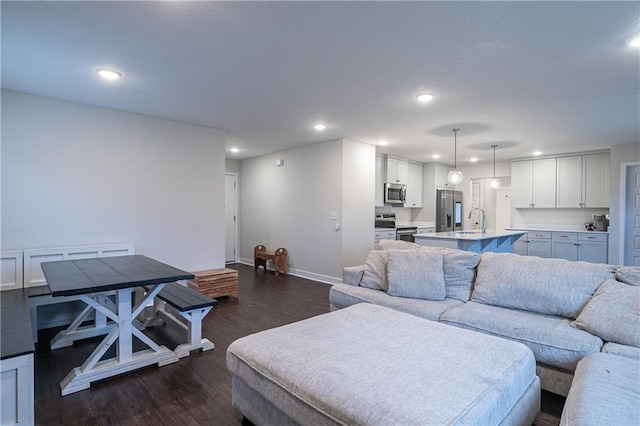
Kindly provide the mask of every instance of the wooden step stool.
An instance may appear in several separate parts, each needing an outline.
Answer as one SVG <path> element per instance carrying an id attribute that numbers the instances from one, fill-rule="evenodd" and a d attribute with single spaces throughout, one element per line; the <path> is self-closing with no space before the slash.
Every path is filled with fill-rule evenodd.
<path id="1" fill-rule="evenodd" d="M 267 268 L 267 261 L 270 260 L 274 262 L 275 276 L 277 277 L 282 270 L 285 276 L 288 271 L 288 267 L 287 263 L 288 259 L 287 255 L 288 253 L 286 248 L 278 248 L 272 253 L 267 251 L 266 247 L 263 245 L 257 245 L 254 249 L 254 271 L 257 271 L 258 267 L 262 266 L 266 272 Z"/>

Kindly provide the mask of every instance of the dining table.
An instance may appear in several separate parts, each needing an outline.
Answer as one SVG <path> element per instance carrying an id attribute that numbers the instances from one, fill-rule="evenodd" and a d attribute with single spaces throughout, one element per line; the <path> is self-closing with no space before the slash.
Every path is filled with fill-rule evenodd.
<path id="1" fill-rule="evenodd" d="M 76 296 L 86 304 L 85 308 L 67 328 L 59 332 L 52 341 L 52 348 L 69 346 L 78 340 L 107 334 L 82 365 L 71 370 L 60 383 L 62 396 L 90 388 L 91 383 L 155 364 L 162 366 L 178 361 L 178 357 L 172 350 L 156 343 L 142 332 L 143 324 L 136 319 L 166 285 L 174 281 L 193 279 L 193 274 L 142 255 L 119 256 L 55 261 L 40 263 L 52 297 Z M 146 348 L 134 351 L 134 337 L 144 344 Z M 115 345 L 115 356 L 103 359 L 108 350 Z M 84 325 L 92 312 L 96 316 L 91 326 Z M 132 297 L 137 289 L 140 297 Z"/>

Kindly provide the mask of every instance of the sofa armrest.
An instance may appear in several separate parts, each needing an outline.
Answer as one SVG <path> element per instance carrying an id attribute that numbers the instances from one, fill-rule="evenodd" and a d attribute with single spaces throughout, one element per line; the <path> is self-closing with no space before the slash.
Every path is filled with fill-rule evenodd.
<path id="1" fill-rule="evenodd" d="M 343 268 L 343 283 L 348 284 L 354 286 L 358 286 L 362 278 L 364 271 L 364 265 L 357 265 L 359 266 L 347 267 Z"/>
<path id="2" fill-rule="evenodd" d="M 602 347 L 602 352 L 604 352 L 629 358 L 640 359 L 640 348 L 635 347 L 626 345 L 608 342 Z"/>

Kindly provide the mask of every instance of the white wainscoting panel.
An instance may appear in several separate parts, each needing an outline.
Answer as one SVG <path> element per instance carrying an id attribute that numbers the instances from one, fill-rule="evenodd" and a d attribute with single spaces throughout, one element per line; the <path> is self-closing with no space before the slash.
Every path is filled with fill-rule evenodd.
<path id="1" fill-rule="evenodd" d="M 68 247 L 24 250 L 24 288 L 46 284 L 40 263 L 52 261 L 102 257 L 108 257 L 134 254 L 134 245 L 131 243 L 117 244 L 94 246 Z"/>
<path id="2" fill-rule="evenodd" d="M 10 290 L 12 289 L 23 288 L 23 251 L 2 251 L 0 254 L 0 290 Z"/>

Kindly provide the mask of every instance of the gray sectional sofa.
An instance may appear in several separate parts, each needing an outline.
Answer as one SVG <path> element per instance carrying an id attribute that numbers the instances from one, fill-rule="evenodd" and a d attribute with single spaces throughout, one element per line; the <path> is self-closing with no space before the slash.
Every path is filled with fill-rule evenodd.
<path id="1" fill-rule="evenodd" d="M 384 240 L 369 255 L 366 265 L 344 268 L 343 284 L 334 285 L 330 291 L 330 308 L 334 310 L 360 303 L 376 304 L 428 319 L 520 342 L 530 348 L 535 357 L 542 388 L 564 396 L 568 395 L 577 366 L 586 357 L 604 352 L 615 358 L 622 357 L 638 371 L 640 354 L 640 268 L 618 267 L 611 265 L 523 256 L 507 253 L 486 253 L 481 255 L 470 252 L 432 247 L 422 247 L 408 242 Z M 624 393 L 632 399 L 626 405 L 638 407 L 639 390 L 637 385 L 635 391 Z"/>

